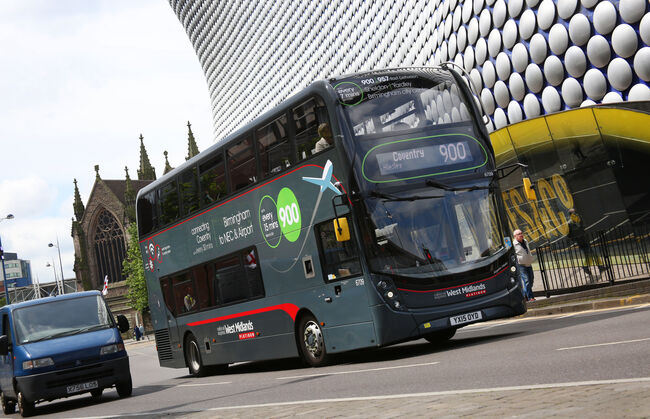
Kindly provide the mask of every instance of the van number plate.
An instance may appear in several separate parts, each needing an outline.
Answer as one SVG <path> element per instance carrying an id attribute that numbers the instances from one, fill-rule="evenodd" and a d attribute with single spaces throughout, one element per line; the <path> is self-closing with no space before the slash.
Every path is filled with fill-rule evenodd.
<path id="1" fill-rule="evenodd" d="M 72 385 L 67 386 L 67 393 L 70 394 L 74 393 L 81 392 L 98 388 L 98 381 L 92 381 L 90 382 Z"/>
<path id="2" fill-rule="evenodd" d="M 480 311 L 475 311 L 477 312 L 472 312 L 463 314 L 456 316 L 450 317 L 450 322 L 452 326 L 455 325 L 463 324 L 471 322 L 482 319 L 482 315 Z"/>

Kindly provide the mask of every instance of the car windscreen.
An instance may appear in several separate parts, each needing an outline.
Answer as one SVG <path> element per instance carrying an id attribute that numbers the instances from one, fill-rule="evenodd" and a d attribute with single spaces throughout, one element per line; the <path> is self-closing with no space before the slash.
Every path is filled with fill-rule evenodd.
<path id="1" fill-rule="evenodd" d="M 45 340 L 113 327 L 113 322 L 110 313 L 103 299 L 97 295 L 90 295 L 76 298 L 57 300 L 41 304 L 25 306 L 13 311 L 13 320 L 18 344 L 22 344 Z"/>

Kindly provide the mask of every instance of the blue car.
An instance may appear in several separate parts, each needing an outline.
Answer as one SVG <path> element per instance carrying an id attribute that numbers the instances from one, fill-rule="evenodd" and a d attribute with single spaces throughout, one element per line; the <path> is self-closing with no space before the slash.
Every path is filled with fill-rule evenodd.
<path id="1" fill-rule="evenodd" d="M 100 397 L 105 388 L 115 387 L 120 397 L 129 397 L 133 391 L 128 358 L 120 333 L 129 330 L 128 320 L 123 315 L 117 316 L 117 323 L 99 291 L 89 291 L 39 299 L 8 305 L 0 308 L 0 400 L 4 414 L 13 414 L 17 405 L 22 416 L 29 416 L 35 413 L 35 404 L 89 392 L 95 397 Z"/>

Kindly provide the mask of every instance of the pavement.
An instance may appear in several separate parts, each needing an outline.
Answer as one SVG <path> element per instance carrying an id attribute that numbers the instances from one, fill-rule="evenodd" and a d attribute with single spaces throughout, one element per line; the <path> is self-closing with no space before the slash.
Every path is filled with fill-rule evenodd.
<path id="1" fill-rule="evenodd" d="M 591 381 L 449 391 L 340 399 L 317 398 L 306 402 L 293 402 L 218 408 L 181 414 L 170 413 L 165 417 L 184 418 L 281 418 L 303 416 L 322 418 L 431 418 L 458 418 L 467 417 L 496 418 L 510 417 L 533 418 L 650 418 L 650 376 L 632 379 Z M 537 297 L 536 301 L 528 303 L 528 312 L 520 317 L 531 317 L 605 309 L 650 303 L 650 279 L 644 279 L 568 294 L 548 297 Z M 153 341 L 129 342 L 133 345 L 149 344 Z"/>

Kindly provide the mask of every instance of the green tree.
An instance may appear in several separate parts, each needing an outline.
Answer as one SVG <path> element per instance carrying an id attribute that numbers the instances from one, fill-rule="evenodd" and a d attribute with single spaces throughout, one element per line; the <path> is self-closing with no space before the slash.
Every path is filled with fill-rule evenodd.
<path id="1" fill-rule="evenodd" d="M 127 294 L 127 298 L 131 307 L 143 314 L 148 308 L 148 296 L 145 278 L 143 260 L 138 240 L 137 223 L 130 223 L 127 229 L 129 237 L 127 245 L 127 253 L 123 263 L 123 270 L 129 290 Z"/>

